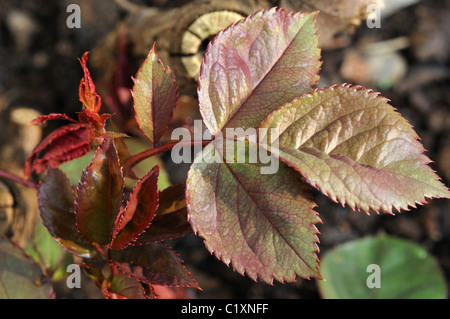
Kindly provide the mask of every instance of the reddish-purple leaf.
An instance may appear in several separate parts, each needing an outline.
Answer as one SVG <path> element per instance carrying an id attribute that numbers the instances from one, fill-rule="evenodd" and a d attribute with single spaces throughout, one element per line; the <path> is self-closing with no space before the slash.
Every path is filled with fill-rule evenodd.
<path id="1" fill-rule="evenodd" d="M 132 243 L 150 224 L 154 216 L 158 203 L 158 191 L 157 187 L 159 171 L 159 166 L 156 166 L 146 174 L 135 186 L 130 196 L 130 198 L 125 208 L 118 216 L 113 232 L 113 239 L 111 243 L 111 249 L 121 249 Z"/>
<path id="2" fill-rule="evenodd" d="M 156 212 L 154 220 L 161 219 L 165 215 L 171 214 L 182 209 L 186 208 L 185 195 L 185 183 L 179 183 L 181 184 L 172 185 L 163 190 L 159 192 L 160 203 Z"/>
<path id="3" fill-rule="evenodd" d="M 96 255 L 95 248 L 85 241 L 78 232 L 76 224 L 74 196 L 71 184 L 66 175 L 60 170 L 56 168 L 50 168 L 45 177 L 39 185 L 37 194 L 38 198 L 40 213 L 43 223 L 51 234 L 59 244 L 72 253 L 85 258 L 90 258 Z"/>
<path id="4" fill-rule="evenodd" d="M 120 250 L 110 250 L 111 261 L 118 266 L 120 270 L 142 282 L 154 285 L 176 286 L 200 288 L 197 283 L 186 269 L 178 255 L 166 246 L 161 244 L 154 243 L 150 243 L 145 245 L 128 246 L 127 248 Z"/>
<path id="5" fill-rule="evenodd" d="M 273 8 L 269 10 L 262 10 L 240 21 L 221 32 L 217 36 L 210 44 L 200 71 L 198 92 L 200 108 L 203 119 L 210 132 L 215 135 L 226 127 L 235 128 L 257 128 L 262 121 L 270 112 L 299 95 L 312 91 L 311 87 L 317 83 L 319 78 L 317 74 L 320 68 L 320 52 L 314 22 L 316 13 L 294 13 L 281 9 Z"/>
<path id="6" fill-rule="evenodd" d="M 117 152 L 113 140 L 107 139 L 97 150 L 90 165 L 83 172 L 78 188 L 78 196 L 76 206 L 76 212 L 77 226 L 80 233 L 88 242 L 104 245 L 109 244 L 113 226 L 118 214 L 122 200 L 124 180 Z"/>
<path id="7" fill-rule="evenodd" d="M 49 167 L 57 168 L 60 164 L 84 155 L 89 152 L 91 147 L 89 130 L 85 124 L 75 123 L 63 126 L 53 131 L 42 140 L 40 144 L 36 147 L 27 159 L 24 168 L 24 176 L 27 177 L 33 173 L 40 174 Z"/>
<path id="8" fill-rule="evenodd" d="M 317 261 L 317 230 L 315 226 L 320 220 L 314 210 L 315 204 L 307 193 L 308 188 L 292 170 L 281 163 L 276 174 L 261 174 L 262 163 L 244 163 L 216 162 L 214 158 L 215 147 L 210 143 L 202 152 L 197 155 L 189 171 L 187 180 L 186 199 L 188 206 L 188 217 L 194 231 L 204 238 L 206 247 L 227 264 L 232 263 L 234 269 L 241 274 L 245 273 L 255 281 L 259 278 L 268 283 L 274 281 L 294 281 L 297 275 L 303 277 L 320 277 Z"/>
<path id="9" fill-rule="evenodd" d="M 302 96 L 283 106 L 272 114 L 260 126 L 264 128 L 278 129 L 278 138 L 279 149 L 272 152 L 302 174 L 308 182 L 319 189 L 333 200 L 367 212 L 371 209 L 375 211 L 382 211 L 391 213 L 393 208 L 399 210 L 424 203 L 427 197 L 450 197 L 450 193 L 428 165 L 430 159 L 423 154 L 424 149 L 410 124 L 388 104 L 387 99 L 370 90 L 348 85 L 341 85 L 318 90 L 311 94 Z"/>
<path id="10" fill-rule="evenodd" d="M 173 75 L 168 67 L 166 68 L 158 58 L 153 47 L 137 74 L 132 92 L 134 102 L 135 116 L 141 130 L 154 146 L 158 142 L 170 124 L 177 101 L 178 95 L 177 86 Z"/>
<path id="11" fill-rule="evenodd" d="M 30 125 L 38 126 L 43 124 L 50 120 L 54 120 L 58 119 L 63 120 L 67 120 L 76 123 L 78 122 L 64 114 L 58 113 L 51 113 L 47 115 L 42 115 L 31 121 L 29 124 Z"/>
<path id="12" fill-rule="evenodd" d="M 151 224 L 144 233 L 139 236 L 136 241 L 136 244 L 139 244 L 162 241 L 183 236 L 193 231 L 187 219 L 187 214 L 185 196 L 185 184 L 176 184 L 178 185 L 168 187 L 159 193 L 159 205 Z"/>

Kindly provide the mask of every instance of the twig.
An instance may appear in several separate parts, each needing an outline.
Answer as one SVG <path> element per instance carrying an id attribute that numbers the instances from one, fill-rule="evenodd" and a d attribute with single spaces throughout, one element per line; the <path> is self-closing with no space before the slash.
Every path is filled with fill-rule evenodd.
<path id="1" fill-rule="evenodd" d="M 179 147 L 188 146 L 192 146 L 202 144 L 200 145 L 205 146 L 211 141 L 209 140 L 197 141 L 193 141 L 185 142 L 175 141 L 160 145 L 154 148 L 148 149 L 140 153 L 134 155 L 127 159 L 124 165 L 124 171 L 126 171 L 134 166 L 143 160 L 155 155 L 163 153 L 170 150 L 176 146 L 181 146 Z"/>
<path id="2" fill-rule="evenodd" d="M 38 185 L 35 183 L 31 181 L 25 179 L 21 177 L 11 173 L 1 170 L 0 171 L 0 177 L 2 177 L 12 181 L 23 185 L 32 188 L 37 188 Z"/>

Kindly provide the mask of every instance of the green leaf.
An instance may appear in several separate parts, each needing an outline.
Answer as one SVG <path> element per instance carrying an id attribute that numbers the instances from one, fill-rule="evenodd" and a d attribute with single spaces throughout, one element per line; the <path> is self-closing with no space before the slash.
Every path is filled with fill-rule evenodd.
<path id="1" fill-rule="evenodd" d="M 59 244 L 72 253 L 82 257 L 89 258 L 96 255 L 95 250 L 89 243 L 82 238 L 77 229 L 76 224 L 74 197 L 71 184 L 67 177 L 60 169 L 54 168 L 49 168 L 43 180 L 39 185 L 37 194 L 41 218 L 48 231 Z"/>
<path id="2" fill-rule="evenodd" d="M 164 166 L 164 162 L 157 156 L 153 156 L 138 163 L 133 169 L 138 178 L 142 178 L 149 171 L 158 164 L 159 168 L 158 190 L 163 190 L 171 185 L 168 174 Z M 59 168 L 67 174 L 72 184 L 77 185 L 84 170 L 92 160 L 95 151 L 90 151 L 89 153 L 81 157 L 74 159 L 59 166 Z M 140 140 L 136 138 L 128 138 L 123 141 L 131 154 L 136 154 L 149 148 L 148 142 Z M 125 187 L 132 189 L 135 185 L 137 181 L 130 178 L 125 178 Z M 120 153 L 118 145 L 117 147 L 120 158 L 123 162 L 124 159 Z"/>
<path id="3" fill-rule="evenodd" d="M 125 208 L 119 216 L 114 229 L 114 237 L 111 243 L 111 249 L 121 249 L 132 243 L 150 224 L 155 214 L 158 203 L 158 194 L 157 190 L 159 167 L 157 165 L 151 170 L 137 183 L 132 192 L 129 200 Z"/>
<path id="4" fill-rule="evenodd" d="M 97 150 L 92 161 L 83 173 L 78 188 L 78 197 L 76 207 L 76 217 L 78 229 L 83 238 L 92 243 L 96 243 L 101 245 L 105 245 L 109 243 L 111 239 L 112 228 L 117 217 L 122 200 L 122 196 L 124 180 L 116 148 L 112 140 L 107 139 Z"/>
<path id="5" fill-rule="evenodd" d="M 312 91 L 311 87 L 317 83 L 319 78 L 317 74 L 320 68 L 320 54 L 314 21 L 317 13 L 294 13 L 281 9 L 273 8 L 269 10 L 262 10 L 220 32 L 208 47 L 201 69 L 199 79 L 199 99 L 200 109 L 204 122 L 211 133 L 215 135 L 226 127 L 235 128 L 256 128 L 269 113 L 285 103 L 300 95 Z"/>
<path id="6" fill-rule="evenodd" d="M 259 163 L 244 163 L 214 162 L 215 146 L 211 142 L 196 157 L 188 174 L 186 196 L 188 207 L 188 217 L 194 231 L 204 238 L 206 247 L 227 264 L 232 263 L 235 270 L 240 273 L 245 273 L 255 281 L 259 278 L 270 284 L 274 278 L 278 281 L 294 281 L 297 275 L 303 277 L 320 277 L 318 269 L 316 253 L 317 231 L 315 224 L 320 221 L 314 209 L 315 205 L 307 192 L 308 186 L 301 181 L 299 176 L 289 168 L 281 164 L 276 174 L 261 174 L 260 170 L 263 165 Z"/>
<path id="7" fill-rule="evenodd" d="M 406 240 L 384 235 L 373 237 L 368 237 L 343 244 L 328 252 L 323 256 L 320 264 L 322 274 L 325 280 L 318 282 L 320 294 L 325 298 L 336 299 L 447 299 L 447 289 L 442 271 L 433 256 L 420 246 Z"/>
<path id="8" fill-rule="evenodd" d="M 34 229 L 25 249 L 25 253 L 31 256 L 52 279 L 56 279 L 53 275 L 60 267 L 65 266 L 63 262 L 67 254 L 69 254 L 51 235 L 40 219 L 36 218 L 34 225 Z"/>
<path id="9" fill-rule="evenodd" d="M 160 60 L 155 52 L 155 48 L 153 47 L 137 74 L 132 92 L 134 102 L 135 116 L 141 130 L 154 146 L 157 143 L 167 129 L 171 121 L 174 109 L 176 105 L 178 96 L 177 86 L 173 75 L 168 67 L 166 68 Z"/>
<path id="10" fill-rule="evenodd" d="M 191 287 L 200 288 L 183 265 L 181 260 L 176 253 L 164 245 L 153 243 L 143 245 L 129 246 L 121 250 L 110 250 L 111 260 L 120 270 L 138 280 L 145 283 L 157 285 Z"/>
<path id="11" fill-rule="evenodd" d="M 79 182 L 84 169 L 89 165 L 92 160 L 96 150 L 91 150 L 87 154 L 60 165 L 59 168 L 66 174 L 70 181 L 72 185 L 77 186 Z"/>
<path id="12" fill-rule="evenodd" d="M 428 165 L 430 161 L 423 153 L 424 149 L 410 124 L 396 112 L 394 108 L 388 104 L 386 99 L 371 90 L 344 85 L 322 89 L 295 99 L 274 112 L 261 124 L 262 128 L 277 129 L 280 134 L 276 137 L 280 149 L 274 149 L 272 153 L 301 173 L 310 184 L 316 187 L 333 200 L 367 212 L 371 209 L 378 212 L 380 210 L 391 213 L 393 208 L 399 210 L 424 203 L 427 197 L 449 197 L 450 193 Z"/>
<path id="13" fill-rule="evenodd" d="M 23 250 L 12 242 L 4 237 L 0 237 L 0 299 L 45 299 L 54 298 L 53 288 L 48 277 L 46 277 L 38 264 L 30 257 L 25 254 Z"/>

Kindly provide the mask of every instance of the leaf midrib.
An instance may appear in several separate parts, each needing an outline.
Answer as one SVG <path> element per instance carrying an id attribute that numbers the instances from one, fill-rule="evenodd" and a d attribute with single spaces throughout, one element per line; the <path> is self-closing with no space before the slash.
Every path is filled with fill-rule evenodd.
<path id="1" fill-rule="evenodd" d="M 267 209 L 260 207 L 257 202 L 253 197 L 251 193 L 244 187 L 244 185 L 229 165 L 226 161 L 223 162 L 233 177 L 238 183 L 252 201 L 255 205 L 262 213 L 266 219 L 272 227 L 288 246 L 303 263 L 306 266 L 311 269 L 314 274 L 315 271 L 304 259 L 291 244 L 286 238 L 272 222 L 266 213 Z M 259 260 L 259 255 L 255 251 L 250 245 L 249 246 L 246 239 L 247 246 L 255 253 Z M 242 235 L 244 233 L 241 226 Z M 261 261 L 262 265 L 265 263 Z M 240 216 L 239 212 L 237 216 Z M 240 217 L 239 220 L 240 222 Z"/>

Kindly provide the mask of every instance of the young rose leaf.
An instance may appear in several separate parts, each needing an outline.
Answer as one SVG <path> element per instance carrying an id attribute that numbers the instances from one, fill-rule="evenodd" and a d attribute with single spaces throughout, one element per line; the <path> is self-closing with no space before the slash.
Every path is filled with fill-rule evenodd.
<path id="1" fill-rule="evenodd" d="M 91 147 L 89 130 L 86 125 L 79 123 L 74 123 L 63 126 L 54 130 L 42 140 L 28 157 L 24 166 L 24 176 L 27 177 L 33 173 L 40 174 L 49 167 L 57 167 L 63 163 L 82 156 L 89 152 Z"/>
<path id="2" fill-rule="evenodd" d="M 96 114 L 98 114 L 100 110 L 101 106 L 101 97 L 96 93 L 96 89 L 87 66 L 88 52 L 85 52 L 80 60 L 79 60 L 83 70 L 84 74 L 84 78 L 80 81 L 79 90 L 79 99 L 82 104 L 90 111 Z"/>
<path id="3" fill-rule="evenodd" d="M 140 244 L 154 242 L 162 241 L 183 236 L 193 231 L 187 219 L 187 213 L 185 197 L 185 184 L 176 184 L 178 185 L 168 187 L 159 193 L 159 205 L 151 224 L 136 240 L 136 244 Z"/>
<path id="4" fill-rule="evenodd" d="M 240 163 L 214 162 L 214 147 L 211 142 L 195 159 L 188 173 L 186 195 L 188 210 L 188 217 L 194 231 L 204 238 L 206 247 L 227 264 L 232 263 L 236 271 L 242 274 L 246 272 L 249 277 L 255 280 L 259 278 L 268 283 L 274 281 L 294 281 L 297 275 L 305 278 L 320 277 L 316 254 L 317 230 L 315 226 L 320 220 L 314 210 L 315 204 L 307 193 L 308 188 L 290 168 L 280 164 L 277 174 L 260 174 L 261 163 Z"/>
<path id="5" fill-rule="evenodd" d="M 119 272 L 114 275 L 110 281 L 104 279 L 102 286 L 102 293 L 104 298 L 109 299 L 145 299 L 146 297 L 145 291 L 140 282 L 124 273 Z"/>
<path id="6" fill-rule="evenodd" d="M 142 282 L 154 285 L 174 286 L 191 287 L 200 289 L 197 283 L 183 265 L 181 260 L 176 253 L 164 245 L 155 243 L 151 243 L 144 245 L 139 245 L 129 246 L 121 250 L 110 250 L 111 261 L 123 272 Z"/>
<path id="7" fill-rule="evenodd" d="M 219 33 L 209 46 L 200 72 L 198 93 L 201 114 L 208 129 L 214 135 L 226 127 L 256 128 L 269 113 L 285 103 L 300 95 L 312 91 L 311 87 L 317 83 L 319 78 L 317 74 L 320 68 L 320 52 L 314 22 L 316 13 L 289 13 L 284 9 L 274 9 L 260 11 L 254 14 Z"/>
<path id="8" fill-rule="evenodd" d="M 371 90 L 344 85 L 318 90 L 311 94 L 302 96 L 283 106 L 272 114 L 262 123 L 261 127 L 278 129 L 279 150 L 274 150 L 273 154 L 279 157 L 303 175 L 307 181 L 332 199 L 356 209 L 392 212 L 393 208 L 399 210 L 424 203 L 427 197 L 449 197 L 450 193 L 428 165 L 430 159 L 423 154 L 424 149 L 410 124 L 389 105 L 387 100 Z"/>
<path id="9" fill-rule="evenodd" d="M 93 137 L 98 137 L 102 138 L 105 133 L 105 123 L 107 119 L 111 118 L 114 114 L 106 114 L 108 113 L 100 114 L 96 113 L 84 107 L 78 115 L 80 122 L 85 124 L 89 126 L 91 135 Z"/>
<path id="10" fill-rule="evenodd" d="M 97 150 L 90 165 L 83 172 L 78 188 L 78 197 L 76 207 L 76 212 L 77 226 L 80 233 L 87 241 L 103 245 L 110 244 L 112 228 L 117 217 L 122 200 L 122 196 L 124 180 L 117 152 L 113 140 L 107 139 Z"/>
<path id="11" fill-rule="evenodd" d="M 65 114 L 57 113 L 51 113 L 47 115 L 42 115 L 31 121 L 29 124 L 30 125 L 38 126 L 43 124 L 50 120 L 55 120 L 57 119 L 70 121 L 76 123 L 78 122 L 69 117 Z"/>
<path id="12" fill-rule="evenodd" d="M 158 142 L 167 128 L 171 121 L 174 109 L 176 105 L 178 96 L 177 86 L 173 75 L 168 67 L 166 68 L 158 58 L 153 47 L 137 74 L 132 92 L 134 103 L 135 114 L 136 120 L 141 130 L 154 146 Z"/>
<path id="13" fill-rule="evenodd" d="M 123 133 L 116 132 L 112 131 L 108 131 L 99 137 L 103 138 L 112 139 L 117 139 L 129 137 L 127 134 Z"/>
<path id="14" fill-rule="evenodd" d="M 56 168 L 50 168 L 42 181 L 39 185 L 37 193 L 40 213 L 43 223 L 54 238 L 58 243 L 73 254 L 86 258 L 91 258 L 96 255 L 94 247 L 84 240 L 78 232 L 76 224 L 74 196 L 71 184 L 66 175 L 60 170 Z"/>
<path id="15" fill-rule="evenodd" d="M 127 246 L 131 243 L 148 227 L 154 216 L 158 203 L 158 192 L 157 188 L 159 171 L 159 167 L 156 166 L 146 174 L 135 186 L 130 196 L 130 198 L 125 208 L 118 217 L 113 232 L 113 239 L 111 243 L 111 249 L 121 249 Z"/>
<path id="16" fill-rule="evenodd" d="M 158 242 L 170 239 L 181 237 L 192 232 L 192 229 L 187 219 L 187 212 L 186 208 L 172 212 L 152 221 L 151 225 L 136 239 L 136 244 L 142 244 L 154 242 Z"/>

